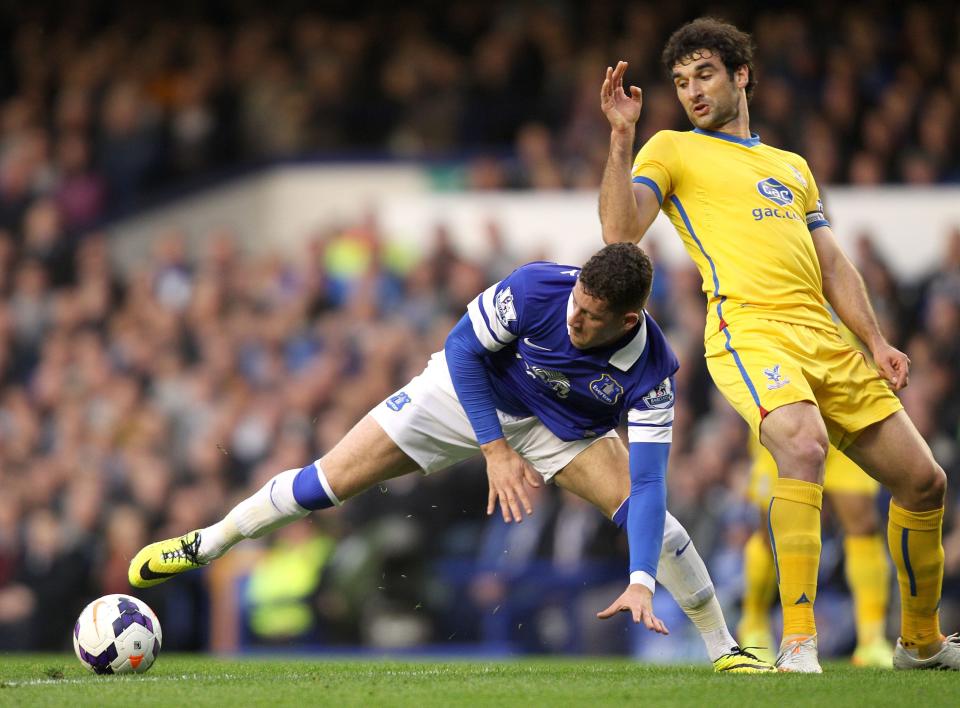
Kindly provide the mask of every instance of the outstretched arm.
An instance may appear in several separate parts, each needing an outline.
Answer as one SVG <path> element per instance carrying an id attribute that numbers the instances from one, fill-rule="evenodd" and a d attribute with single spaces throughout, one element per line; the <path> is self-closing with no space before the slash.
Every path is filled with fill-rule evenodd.
<path id="1" fill-rule="evenodd" d="M 628 63 L 620 61 L 615 68 L 607 67 L 606 76 L 601 89 L 601 108 L 611 125 L 610 150 L 601 181 L 599 207 L 604 243 L 629 242 L 639 242 L 655 218 L 660 206 L 657 196 L 651 188 L 643 184 L 632 184 L 631 173 L 636 124 L 642 108 L 642 92 L 637 86 L 631 86 L 629 97 L 623 87 L 623 78 Z"/>
<path id="2" fill-rule="evenodd" d="M 909 371 L 909 358 L 887 342 L 881 331 L 874 311 L 870 303 L 862 277 L 840 248 L 829 225 L 813 229 L 811 234 L 821 268 L 824 295 L 842 321 L 869 349 L 880 372 L 890 383 L 895 391 L 908 385 Z"/>
<path id="3" fill-rule="evenodd" d="M 643 403 L 628 411 L 628 431 L 630 463 L 630 495 L 627 501 L 626 527 L 630 554 L 630 586 L 612 605 L 598 615 L 601 619 L 610 617 L 620 611 L 631 611 L 636 622 L 643 621 L 647 628 L 667 635 L 668 629 L 652 614 L 652 599 L 663 540 L 666 515 L 666 473 L 672 439 L 673 409 L 673 381 L 671 376 L 643 397 Z"/>
<path id="4" fill-rule="evenodd" d="M 653 614 L 652 603 L 655 581 L 662 542 L 666 512 L 666 495 L 665 476 L 670 444 L 655 442 L 630 442 L 630 465 L 631 487 L 630 496 L 627 501 L 627 515 L 626 526 L 630 556 L 630 583 L 625 591 L 608 607 L 596 615 L 601 619 L 607 619 L 620 612 L 630 612 L 635 622 L 642 623 L 650 630 L 663 634 L 670 634 L 662 621 Z"/>

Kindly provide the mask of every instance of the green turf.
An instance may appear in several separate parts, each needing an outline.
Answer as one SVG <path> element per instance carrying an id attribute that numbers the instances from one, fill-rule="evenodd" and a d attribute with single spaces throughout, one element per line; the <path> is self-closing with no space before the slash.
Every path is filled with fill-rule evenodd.
<path id="1" fill-rule="evenodd" d="M 84 670 L 72 655 L 7 655 L 0 655 L 0 706 L 190 706 L 226 706 L 230 708 L 259 705 L 404 706 L 590 706 L 773 706 L 870 706 L 903 706 L 911 703 L 928 708 L 960 705 L 960 674 L 949 672 L 899 672 L 876 670 L 857 670 L 843 664 L 828 664 L 824 676 L 774 674 L 755 676 L 714 675 L 707 666 L 644 666 L 625 660 L 589 659 L 528 659 L 512 661 L 418 661 L 243 658 L 221 659 L 198 655 L 163 655 L 146 675 L 97 677 Z"/>

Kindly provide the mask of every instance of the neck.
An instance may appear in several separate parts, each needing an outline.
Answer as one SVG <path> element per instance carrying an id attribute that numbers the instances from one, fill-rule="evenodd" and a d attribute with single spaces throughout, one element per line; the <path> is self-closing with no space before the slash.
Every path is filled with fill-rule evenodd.
<path id="1" fill-rule="evenodd" d="M 731 120 L 719 127 L 712 128 L 713 131 L 726 134 L 741 139 L 749 139 L 751 136 L 749 122 L 749 115 L 748 106 L 746 101 L 745 94 L 741 93 L 737 113 Z"/>

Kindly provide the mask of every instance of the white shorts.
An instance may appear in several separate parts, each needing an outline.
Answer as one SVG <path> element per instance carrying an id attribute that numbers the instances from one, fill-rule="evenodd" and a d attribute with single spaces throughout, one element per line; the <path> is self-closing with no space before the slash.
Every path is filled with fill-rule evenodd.
<path id="1" fill-rule="evenodd" d="M 479 445 L 469 420 L 455 393 L 443 352 L 433 354 L 424 371 L 372 410 L 371 415 L 393 441 L 428 474 L 440 470 L 477 454 Z M 601 438 L 619 438 L 615 429 L 599 437 L 573 441 L 563 441 L 555 435 L 536 417 L 516 417 L 497 410 L 507 443 L 516 451 L 547 481 L 568 464 L 581 452 Z"/>

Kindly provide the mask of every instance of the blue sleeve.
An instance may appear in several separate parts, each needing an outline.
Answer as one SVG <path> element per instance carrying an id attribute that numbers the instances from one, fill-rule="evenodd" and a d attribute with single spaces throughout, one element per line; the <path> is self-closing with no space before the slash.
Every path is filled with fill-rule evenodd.
<path id="1" fill-rule="evenodd" d="M 630 552 L 631 582 L 636 582 L 634 574 L 644 573 L 650 576 L 647 583 L 655 579 L 662 542 L 666 510 L 666 472 L 671 445 L 675 398 L 674 379 L 671 374 L 641 397 L 628 411 L 628 432 L 631 487 L 626 523 Z"/>
<path id="2" fill-rule="evenodd" d="M 626 527 L 629 545 L 630 573 L 645 572 L 655 579 L 662 544 L 666 510 L 666 471 L 671 443 L 643 442 L 630 442 L 629 449 L 631 485 Z"/>
<path id="3" fill-rule="evenodd" d="M 504 437 L 490 390 L 489 376 L 484 359 L 488 353 L 497 352 L 515 341 L 520 331 L 522 310 L 528 267 L 521 267 L 504 279 L 492 285 L 470 302 L 466 314 L 451 331 L 445 343 L 445 355 L 455 391 L 469 419 L 480 445 Z"/>
<path id="4" fill-rule="evenodd" d="M 467 415 L 479 443 L 483 444 L 504 437 L 502 429 L 490 391 L 489 375 L 483 360 L 486 350 L 476 335 L 469 316 L 465 315 L 451 331 L 445 342 L 445 355 L 447 364 L 457 396 Z"/>

